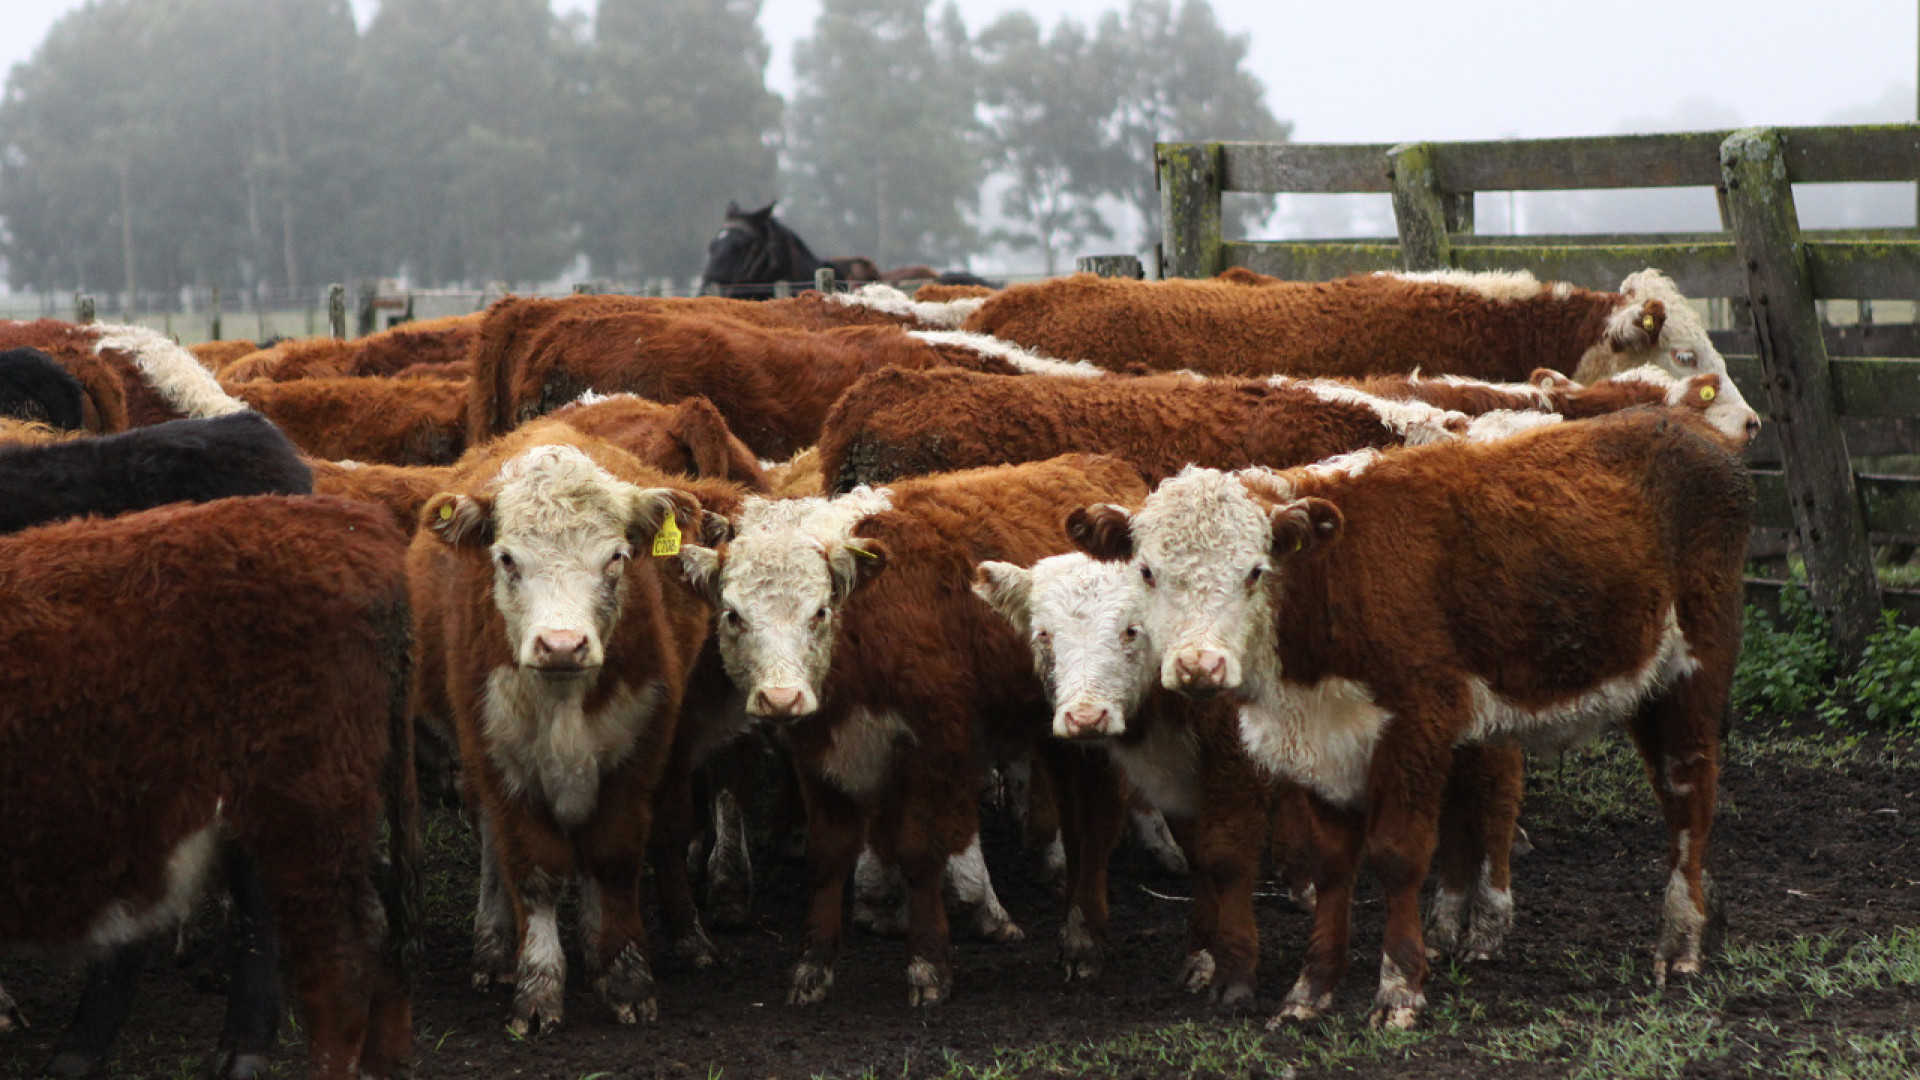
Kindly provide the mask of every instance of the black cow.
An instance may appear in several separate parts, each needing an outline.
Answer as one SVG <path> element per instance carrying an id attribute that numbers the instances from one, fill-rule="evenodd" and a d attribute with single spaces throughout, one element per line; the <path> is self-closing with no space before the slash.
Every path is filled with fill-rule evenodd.
<path id="1" fill-rule="evenodd" d="M 63 430 L 79 430 L 83 425 L 83 407 L 84 389 L 78 380 L 43 351 L 31 348 L 17 348 L 0 352 L 0 416 L 38 421 Z"/>

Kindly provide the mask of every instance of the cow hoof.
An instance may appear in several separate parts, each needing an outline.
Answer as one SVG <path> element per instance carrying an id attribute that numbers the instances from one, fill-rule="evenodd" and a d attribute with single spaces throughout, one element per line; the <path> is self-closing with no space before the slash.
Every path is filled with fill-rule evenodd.
<path id="1" fill-rule="evenodd" d="M 1322 1018 L 1331 1005 L 1332 997 L 1331 991 L 1315 996 L 1306 980 L 1304 976 L 1290 990 L 1279 1011 L 1267 1024 L 1269 1031 L 1291 1023 L 1303 1023 L 1316 1021 Z"/>
<path id="2" fill-rule="evenodd" d="M 256 1080 L 269 1074 L 270 1065 L 265 1055 L 253 1053 L 237 1053 L 231 1049 L 221 1049 L 209 1063 L 206 1075 L 217 1080 Z"/>
<path id="3" fill-rule="evenodd" d="M 1211 986 L 1216 970 L 1216 964 L 1210 951 L 1202 949 L 1188 954 L 1177 977 L 1176 984 L 1179 988 L 1189 993 L 1197 993 L 1207 989 Z"/>
<path id="4" fill-rule="evenodd" d="M 1080 908 L 1071 909 L 1060 933 L 1059 958 L 1065 972 L 1066 981 L 1071 982 L 1094 979 L 1102 972 L 1104 959 L 1102 948 L 1089 931 Z"/>
<path id="5" fill-rule="evenodd" d="M 1011 944 L 1023 941 L 1026 936 L 1024 930 L 1009 918 L 983 918 L 977 928 L 978 936 L 985 941 L 997 944 Z"/>
<path id="6" fill-rule="evenodd" d="M 1315 913 L 1317 905 L 1317 891 L 1315 886 L 1310 883 L 1301 887 L 1288 889 L 1288 896 L 1291 903 L 1302 912 L 1310 915 Z"/>
<path id="7" fill-rule="evenodd" d="M 41 1076 L 65 1078 L 82 1078 L 100 1075 L 104 1071 L 105 1059 L 80 1051 L 69 1050 L 56 1053 L 41 1069 Z"/>
<path id="8" fill-rule="evenodd" d="M 1252 1001 L 1255 988 L 1251 981 L 1234 980 L 1223 984 L 1216 984 L 1212 989 L 1209 1000 L 1211 1005 L 1222 1010 L 1234 1010 Z"/>
<path id="9" fill-rule="evenodd" d="M 605 972 L 592 980 L 593 991 L 609 1006 L 621 1024 L 632 1024 L 642 1018 L 653 1020 L 657 1015 L 653 977 L 647 960 L 636 946 L 629 944 L 617 954 Z"/>
<path id="10" fill-rule="evenodd" d="M 703 970 L 711 968 L 716 965 L 716 949 L 704 933 L 697 929 L 693 932 L 679 939 L 672 946 L 672 955 L 696 969 Z"/>
<path id="11" fill-rule="evenodd" d="M 917 957 L 908 964 L 907 979 L 909 986 L 909 1006 L 914 1007 L 932 1006 L 944 1003 L 951 995 L 951 973 L 944 973 L 933 963 Z"/>
<path id="12" fill-rule="evenodd" d="M 1389 1006 L 1377 1005 L 1369 1012 L 1368 1021 L 1370 1027 L 1391 1030 L 1411 1030 L 1417 1022 L 1419 1011 L 1416 1007 L 1404 1005 Z"/>
<path id="13" fill-rule="evenodd" d="M 649 1023 L 657 1021 L 658 1017 L 657 998 L 649 997 L 642 1001 L 634 1002 L 619 1002 L 611 1005 L 611 1010 L 616 1021 L 623 1025 L 634 1025 L 643 1020 Z"/>
<path id="14" fill-rule="evenodd" d="M 521 979 L 517 988 L 508 1026 L 511 1033 L 520 1038 L 535 1037 L 556 1029 L 562 1021 L 563 1015 L 561 984 L 557 978 Z"/>
<path id="15" fill-rule="evenodd" d="M 834 978 L 832 967 L 802 961 L 794 967 L 788 1002 L 795 1005 L 814 1005 L 825 1001 L 833 984 Z"/>
<path id="16" fill-rule="evenodd" d="M 557 1030 L 563 1019 L 558 1011 L 548 1012 L 531 1008 L 523 1010 L 517 1007 L 509 1020 L 508 1031 L 516 1038 L 535 1038 Z"/>

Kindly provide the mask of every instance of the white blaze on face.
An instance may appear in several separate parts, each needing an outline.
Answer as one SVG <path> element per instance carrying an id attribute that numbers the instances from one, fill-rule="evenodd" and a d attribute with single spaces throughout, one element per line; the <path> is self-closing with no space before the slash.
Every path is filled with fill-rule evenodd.
<path id="1" fill-rule="evenodd" d="M 1248 664 L 1272 653 L 1274 611 L 1265 576 L 1271 571 L 1272 525 L 1268 511 L 1255 501 L 1234 474 L 1191 466 L 1161 484 L 1131 518 L 1135 569 L 1146 586 L 1145 630 L 1162 649 L 1161 682 L 1169 690 L 1232 691 L 1241 687 Z"/>
<path id="2" fill-rule="evenodd" d="M 745 693 L 749 715 L 795 718 L 815 713 L 831 661 L 838 612 L 859 573 L 854 561 L 862 557 L 850 535 L 863 518 L 892 508 L 888 491 L 861 488 L 840 497 L 747 501 L 719 572 L 718 637 L 723 664 L 737 686 Z"/>
<path id="3" fill-rule="evenodd" d="M 503 618 L 516 665 L 557 673 L 579 673 L 598 668 L 604 661 L 606 639 L 618 618 L 625 591 L 625 571 L 632 554 L 627 529 L 642 489 L 615 479 L 576 447 L 539 445 L 502 467 L 494 508 L 495 537 L 489 551 L 495 571 L 494 598 Z"/>
<path id="4" fill-rule="evenodd" d="M 1053 734 L 1058 737 L 1118 736 L 1145 700 L 1158 677 L 1159 661 L 1144 629 L 1146 589 L 1135 566 L 1096 560 L 1078 552 L 1042 559 L 1029 570 L 998 562 L 982 564 L 982 578 L 974 590 L 1029 638 L 1036 669 L 1054 707 Z"/>

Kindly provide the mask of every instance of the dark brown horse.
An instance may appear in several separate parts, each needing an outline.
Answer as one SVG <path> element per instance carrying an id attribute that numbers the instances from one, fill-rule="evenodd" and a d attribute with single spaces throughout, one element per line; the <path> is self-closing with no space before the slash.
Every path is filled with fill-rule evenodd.
<path id="1" fill-rule="evenodd" d="M 773 216 L 774 203 L 753 211 L 743 211 L 731 200 L 721 229 L 709 244 L 707 263 L 702 275 L 703 285 L 731 297 L 764 299 L 773 295 L 775 284 L 783 281 L 795 290 L 812 287 L 817 269 L 832 268 L 837 282 L 862 282 L 931 279 L 947 284 L 990 284 L 984 280 L 965 273 L 935 274 L 929 267 L 913 266 L 882 274 L 872 259 L 860 256 L 825 259 L 815 256 L 801 237 Z"/>

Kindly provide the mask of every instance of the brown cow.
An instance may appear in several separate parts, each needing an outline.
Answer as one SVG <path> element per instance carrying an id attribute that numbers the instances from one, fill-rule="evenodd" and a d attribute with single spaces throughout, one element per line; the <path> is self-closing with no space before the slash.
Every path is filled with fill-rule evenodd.
<path id="1" fill-rule="evenodd" d="M 681 554 L 689 577 L 719 608 L 720 652 L 751 713 L 783 724 L 800 770 L 807 806 L 814 889 L 803 956 L 794 971 L 789 1000 L 803 1005 L 825 1000 L 841 942 L 843 888 L 867 837 L 881 862 L 899 866 L 908 887 L 909 1003 L 935 1005 L 951 994 L 951 961 L 941 888 L 949 862 L 977 841 L 980 739 L 1030 745 L 1045 731 L 1048 712 L 1023 643 L 967 589 L 975 561 L 989 557 L 1027 563 L 1064 549 L 1063 514 L 1077 492 L 1101 491 L 1101 499 L 1137 500 L 1146 490 L 1134 469 L 1113 459 L 1069 457 L 1050 462 L 937 477 L 831 499 L 748 500 L 730 544 L 717 550 L 689 544 Z M 1076 748 L 1049 745 L 1071 809 L 1066 835 L 1075 881 L 1062 951 L 1070 973 L 1097 971 L 1105 923 L 1104 856 L 1117 838 L 1120 816 L 1112 775 Z M 1081 847 L 1101 857 L 1081 859 Z"/>
<path id="2" fill-rule="evenodd" d="M 1318 282 L 1172 280 L 1152 282 L 1097 277 L 1087 274 L 1010 287 L 987 301 L 965 324 L 965 329 L 988 333 L 1053 356 L 1087 360 L 1115 371 L 1137 364 L 1157 370 L 1188 369 L 1211 375 L 1357 376 L 1411 371 L 1520 382 L 1541 365 L 1586 382 L 1652 362 L 1678 377 L 1727 370 L 1699 318 L 1670 279 L 1653 269 L 1627 276 L 1617 294 L 1537 281 L 1528 273 L 1382 273 Z"/>
<path id="3" fill-rule="evenodd" d="M 468 391 L 466 381 L 430 378 L 318 377 L 284 382 L 262 381 L 234 383 L 232 393 L 274 421 L 306 454 L 329 460 L 350 460 L 395 465 L 448 465 L 458 459 L 465 448 L 464 416 Z"/>
<path id="4" fill-rule="evenodd" d="M 136 940 L 187 914 L 223 841 L 249 852 L 261 873 L 291 966 L 316 1077 L 392 1076 L 412 1062 L 408 967 L 418 947 L 419 896 L 410 730 L 405 717 L 406 625 L 403 537 L 372 510 L 334 499 L 273 496 L 231 499 L 44 526 L 0 539 L 0 700 L 0 783 L 9 794 L 0 805 L 0 939 L 102 949 Z M 384 803 L 395 876 L 379 891 L 371 874 Z M 85 688 L 85 708 L 75 708 L 75 687 Z"/>
<path id="5" fill-rule="evenodd" d="M 588 969 L 596 991 L 623 1024 L 657 1015 L 657 1006 L 637 892 L 657 791 L 670 768 L 683 693 L 707 635 L 709 611 L 699 599 L 664 575 L 660 564 L 685 532 L 697 536 L 702 504 L 685 490 L 735 491 L 717 481 L 672 481 L 611 445 L 554 426 L 509 437 L 462 465 L 450 491 L 429 501 L 408 558 L 416 613 L 416 711 L 452 718 L 470 791 L 490 832 L 513 922 L 476 921 L 476 956 L 483 977 L 496 970 L 510 942 L 496 939 L 503 929 L 519 944 L 510 1027 L 521 1035 L 560 1023 L 565 971 L 555 916 L 559 888 L 576 873 L 584 880 Z"/>
<path id="6" fill-rule="evenodd" d="M 190 352 L 157 331 L 139 325 L 80 324 L 45 319 L 32 321 L 0 321 L 0 350 L 29 346 L 44 351 L 79 380 L 85 391 L 85 426 L 96 433 L 112 433 L 175 419 L 211 417 L 245 409 L 245 405 L 226 394 L 215 379 Z"/>
<path id="7" fill-rule="evenodd" d="M 1326 1010 L 1346 962 L 1349 900 L 1363 846 L 1385 888 L 1388 920 L 1373 1020 L 1402 1028 L 1417 1020 L 1427 966 L 1418 917 L 1418 891 L 1433 851 L 1452 747 L 1459 743 L 1518 743 L 1552 751 L 1622 720 L 1644 758 L 1669 829 L 1668 874 L 1654 976 L 1698 971 L 1714 908 L 1705 862 L 1716 791 L 1721 724 L 1741 636 L 1742 565 L 1755 497 L 1744 467 L 1716 434 L 1680 409 L 1646 409 L 1546 427 L 1493 443 L 1454 442 L 1349 458 L 1286 472 L 1191 469 L 1162 484 L 1135 514 L 1110 505 L 1076 511 L 1069 530 L 1092 555 L 1130 561 L 1149 587 L 1144 626 L 1162 648 L 1161 684 L 1184 693 L 1233 695 L 1243 739 L 1254 759 L 1310 788 L 1322 805 L 1316 834 L 1319 906 L 1304 970 L 1280 1017 L 1310 1019 Z"/>
<path id="8" fill-rule="evenodd" d="M 259 343 L 249 339 L 231 339 L 201 342 L 186 347 L 205 368 L 217 375 L 225 367 L 260 350 Z"/>
<path id="9" fill-rule="evenodd" d="M 475 313 L 407 323 L 357 339 L 314 337 L 286 341 L 235 360 L 219 371 L 220 381 L 229 387 L 251 381 L 287 381 L 311 378 L 393 376 L 411 367 L 464 362 L 483 315 Z"/>
<path id="10" fill-rule="evenodd" d="M 719 297 L 669 298 L 588 295 L 549 299 L 506 297 L 489 307 L 470 355 L 475 383 L 469 418 L 469 438 L 474 443 L 511 429 L 519 420 L 510 397 L 517 371 L 542 334 L 562 319 L 587 319 L 604 316 L 650 314 L 706 318 L 718 317 L 762 327 L 795 330 L 823 330 L 851 326 L 891 326 L 937 329 L 955 329 L 975 302 L 958 300 L 950 304 L 917 304 L 892 287 L 875 285 L 854 292 L 827 296 L 809 290 L 787 300 L 755 301 Z"/>
<path id="11" fill-rule="evenodd" d="M 762 467 L 750 448 L 730 431 L 724 417 L 706 398 L 694 395 L 670 406 L 628 393 L 604 395 L 591 391 L 549 415 L 586 434 L 609 440 L 662 472 L 730 480 L 757 492 L 766 492 Z"/>
<path id="12" fill-rule="evenodd" d="M 1179 374 L 1100 380 L 1039 376 L 1004 377 L 960 371 L 886 370 L 867 376 L 841 397 L 826 419 L 819 446 L 823 473 L 836 490 L 949 470 L 1042 459 L 1069 452 L 1109 453 L 1128 459 L 1154 481 L 1195 462 L 1226 468 L 1256 465 L 1299 465 L 1360 448 L 1448 438 L 1467 429 L 1468 417 L 1419 403 L 1390 401 L 1319 381 L 1271 385 L 1263 380 L 1202 380 Z"/>
<path id="13" fill-rule="evenodd" d="M 1042 560 L 1029 569 L 992 561 L 981 563 L 974 588 L 1031 644 L 1036 670 L 1048 689 L 1056 737 L 1103 740 L 1129 782 L 1169 819 L 1180 839 L 1193 877 L 1194 900 L 1188 950 L 1177 981 L 1188 991 L 1209 990 L 1212 1001 L 1231 1005 L 1254 995 L 1259 946 L 1252 902 L 1271 822 L 1276 860 L 1296 897 L 1311 896 L 1309 804 L 1305 790 L 1258 767 L 1240 742 L 1235 703 L 1222 697 L 1197 701 L 1159 687 L 1160 654 L 1144 627 L 1147 588 L 1130 565 L 1092 560 L 1078 552 Z M 1472 747 L 1458 751 L 1442 823 L 1441 892 L 1428 942 L 1441 952 L 1482 958 L 1497 949 L 1511 919 L 1509 858 L 1524 769 L 1515 749 Z"/>
<path id="14" fill-rule="evenodd" d="M 782 459 L 817 441 L 824 416 L 843 391 L 866 373 L 889 367 L 928 368 L 964 363 L 981 370 L 1013 375 L 1018 369 L 1004 359 L 952 346 L 935 346 L 897 327 L 848 327 L 816 331 L 774 328 L 709 316 L 633 312 L 615 315 L 560 319 L 541 332 L 522 356 L 508 385 L 505 411 L 517 424 L 547 413 L 587 391 L 624 391 L 667 404 L 700 395 L 714 403 L 731 428 L 757 455 Z"/>

